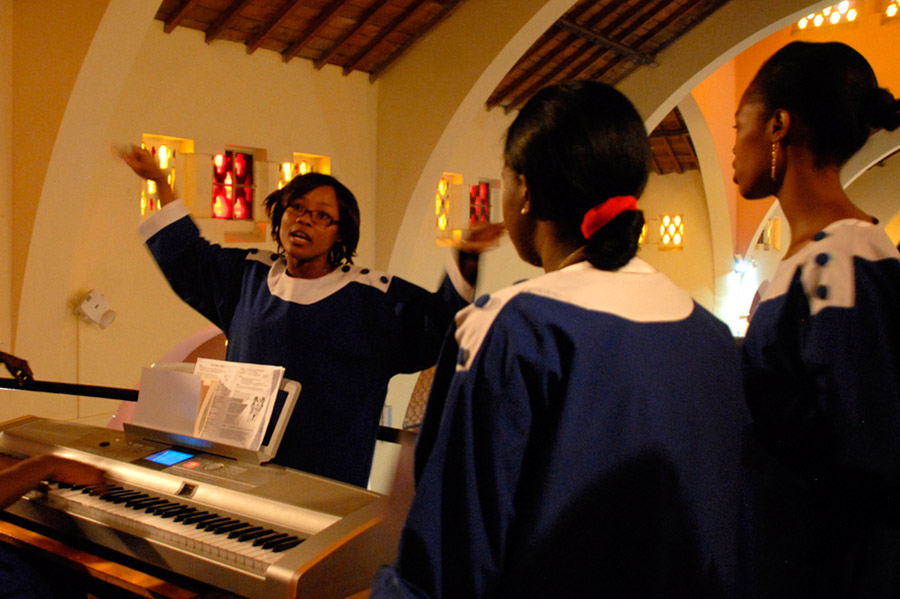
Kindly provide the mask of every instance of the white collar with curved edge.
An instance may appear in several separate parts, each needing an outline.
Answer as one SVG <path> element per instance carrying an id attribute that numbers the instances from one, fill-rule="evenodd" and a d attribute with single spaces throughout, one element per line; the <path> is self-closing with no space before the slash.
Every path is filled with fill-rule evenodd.
<path id="1" fill-rule="evenodd" d="M 322 300 L 336 293 L 352 282 L 360 283 L 386 292 L 392 280 L 392 276 L 382 272 L 360 267 L 353 265 L 345 265 L 336 269 L 327 275 L 313 279 L 298 278 L 289 276 L 286 271 L 286 260 L 282 257 L 275 262 L 269 272 L 267 279 L 268 286 L 271 294 L 283 300 L 304 305 L 310 305 Z"/>
<path id="2" fill-rule="evenodd" d="M 657 270 L 642 260 L 635 258 L 617 271 L 605 271 L 594 268 L 589 262 L 583 261 L 481 297 L 474 304 L 457 313 L 455 336 L 464 360 L 457 364 L 457 370 L 468 369 L 495 319 L 505 305 L 520 295 L 529 294 L 545 297 L 590 311 L 609 314 L 632 322 L 647 323 L 677 322 L 687 318 L 694 312 L 695 304 L 690 295 Z"/>

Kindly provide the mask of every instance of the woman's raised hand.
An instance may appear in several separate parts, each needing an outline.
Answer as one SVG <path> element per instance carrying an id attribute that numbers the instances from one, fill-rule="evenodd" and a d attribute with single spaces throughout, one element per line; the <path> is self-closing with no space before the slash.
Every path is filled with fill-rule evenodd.
<path id="1" fill-rule="evenodd" d="M 156 160 L 150 152 L 134 145 L 117 148 L 113 151 L 140 177 L 154 182 L 157 187 L 157 192 L 162 207 L 175 199 L 173 191 L 169 183 L 167 173 L 159 165 Z"/>

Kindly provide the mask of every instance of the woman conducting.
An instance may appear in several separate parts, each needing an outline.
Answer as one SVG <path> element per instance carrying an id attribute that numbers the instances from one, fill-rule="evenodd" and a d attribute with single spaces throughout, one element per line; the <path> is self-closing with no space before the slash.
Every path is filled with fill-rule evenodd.
<path id="1" fill-rule="evenodd" d="M 352 193 L 335 178 L 317 172 L 299 176 L 265 199 L 277 254 L 214 246 L 201 237 L 183 202 L 177 201 L 164 173 L 147 151 L 134 147 L 122 157 L 137 174 L 156 183 L 163 208 L 143 223 L 140 230 L 153 256 L 176 293 L 227 334 L 229 360 L 285 366 L 285 377 L 301 382 L 302 390 L 274 462 L 285 466 L 360 486 L 367 485 L 379 419 L 390 378 L 397 373 L 418 371 L 435 364 L 441 341 L 454 314 L 472 300 L 478 254 L 459 252 L 459 265 L 450 269 L 439 290 L 434 294 L 394 276 L 352 265 L 359 236 L 360 211 Z M 492 246 L 502 232 L 502 224 L 483 228 L 465 248 L 471 253 Z"/>
<path id="2" fill-rule="evenodd" d="M 795 42 L 784 47 L 765 62 L 743 95 L 736 116 L 733 177 L 745 199 L 776 195 L 791 229 L 790 247 L 755 311 L 743 348 L 745 390 L 759 443 L 752 462 L 760 501 L 758 546 L 760 597 L 898 597 L 900 586 L 900 414 L 900 256 L 880 225 L 851 202 L 841 186 L 840 170 L 878 127 L 893 130 L 900 124 L 900 103 L 886 90 L 879 87 L 874 72 L 863 56 L 845 44 Z"/>
<path id="3" fill-rule="evenodd" d="M 635 203 L 648 178 L 650 147 L 644 124 L 631 103 L 615 89 L 600 83 L 581 81 L 546 87 L 526 104 L 506 133 L 502 211 L 511 238 L 522 260 L 542 266 L 547 274 L 480 298 L 459 314 L 442 350 L 415 455 L 416 488 L 395 563 L 379 572 L 370 595 L 377 598 L 584 597 L 732 597 L 739 582 L 736 572 L 741 503 L 738 476 L 741 426 L 745 423 L 737 347 L 727 327 L 694 302 L 688 294 L 636 256 L 644 216 Z"/>

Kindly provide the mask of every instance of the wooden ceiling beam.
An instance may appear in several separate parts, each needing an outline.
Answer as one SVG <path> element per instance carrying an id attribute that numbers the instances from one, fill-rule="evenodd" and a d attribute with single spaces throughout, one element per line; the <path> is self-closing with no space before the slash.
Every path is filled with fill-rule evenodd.
<path id="1" fill-rule="evenodd" d="M 635 63 L 646 66 L 658 66 L 653 57 L 636 50 L 609 38 L 595 33 L 589 29 L 581 26 L 564 18 L 556 22 L 558 26 L 584 39 L 590 43 L 611 50 L 627 57 Z"/>
<path id="2" fill-rule="evenodd" d="M 659 32 L 663 31 L 670 25 L 682 17 L 687 12 L 694 7 L 689 4 L 684 4 L 666 19 L 658 23 L 655 27 L 644 34 L 631 44 L 634 47 L 639 47 L 656 36 Z M 608 64 L 594 72 L 590 78 L 597 79 L 606 78 L 606 73 L 610 72 L 613 68 L 619 65 L 620 60 L 612 60 Z M 623 78 L 635 70 L 639 65 L 633 62 L 631 62 L 624 72 L 617 77 L 609 77 L 607 83 L 614 85 Z M 635 21 L 632 25 L 622 32 L 622 40 L 629 35 L 640 26 L 641 22 Z M 658 11 L 659 7 L 667 4 L 666 0 L 661 0 L 652 6 L 654 11 Z"/>
<path id="3" fill-rule="evenodd" d="M 517 77 L 510 77 L 509 81 L 505 84 L 501 83 L 489 97 L 486 103 L 487 110 L 489 110 L 495 107 L 505 98 L 522 84 L 525 78 L 524 74 Z M 517 66 L 523 64 L 532 59 L 537 52 L 543 48 L 543 44 L 539 42 L 535 42 L 528 50 L 517 62 Z M 511 75 L 516 67 L 513 67 L 507 76 Z"/>
<path id="4" fill-rule="evenodd" d="M 675 165 L 675 169 L 679 174 L 683 174 L 684 170 L 674 151 L 668 138 L 663 138 L 664 143 L 666 151 L 673 161 Z"/>
<path id="5" fill-rule="evenodd" d="M 604 47 L 586 46 L 578 53 L 578 57 L 585 57 L 570 68 L 563 78 L 565 80 L 572 80 L 580 78 L 586 78 L 591 79 L 591 77 L 582 77 L 582 73 L 602 58 L 606 54 L 612 51 Z M 606 63 L 620 59 L 620 55 L 613 52 L 614 55 Z"/>
<path id="6" fill-rule="evenodd" d="M 380 0 L 372 5 L 367 12 L 362 15 L 355 27 L 348 31 L 336 41 L 328 51 L 321 57 L 314 62 L 314 67 L 318 70 L 322 68 L 328 61 L 340 48 L 343 44 L 372 20 L 375 15 L 387 2 L 387 0 Z"/>
<path id="7" fill-rule="evenodd" d="M 294 2 L 289 3 L 282 8 L 266 25 L 262 32 L 252 38 L 247 40 L 246 45 L 248 54 L 251 54 L 261 46 L 269 35 L 277 28 L 283 24 L 284 22 L 297 7 L 303 4 L 303 0 L 294 0 Z"/>
<path id="8" fill-rule="evenodd" d="M 199 3 L 200 0 L 182 0 L 180 5 L 164 23 L 164 33 L 171 33 L 184 19 L 190 10 Z"/>
<path id="9" fill-rule="evenodd" d="M 343 68 L 343 74 L 347 75 L 355 69 L 356 65 L 366 58 L 373 49 L 378 46 L 381 42 L 419 9 L 425 2 L 425 0 L 417 0 L 408 6 L 394 19 L 387 25 L 359 52 L 346 63 Z"/>
<path id="10" fill-rule="evenodd" d="M 548 51 L 528 69 L 523 69 L 523 72 L 513 81 L 507 85 L 505 90 L 498 96 L 493 104 L 488 104 L 488 109 L 501 103 L 505 100 L 530 79 L 535 76 L 546 66 L 552 62 L 558 55 L 575 43 L 579 41 L 577 37 L 566 33 L 564 38 L 555 46 Z M 547 47 L 545 43 L 539 50 L 543 50 Z"/>
<path id="11" fill-rule="evenodd" d="M 252 0 L 239 0 L 241 1 L 235 2 L 214 21 L 207 30 L 205 36 L 205 42 L 208 44 L 217 39 L 219 35 L 231 22 L 240 11 L 249 4 Z"/>
<path id="12" fill-rule="evenodd" d="M 504 101 L 530 77 L 536 73 L 552 59 L 549 52 L 541 59 L 537 60 L 531 69 L 525 71 L 519 76 L 510 81 L 501 89 L 496 90 L 490 96 L 486 105 L 489 110 Z M 556 28 L 552 25 L 529 49 L 526 54 L 517 61 L 515 67 L 523 64 L 538 52 L 543 50 L 552 41 L 556 34 Z M 581 17 L 591 6 L 591 2 L 585 2 L 581 6 L 573 8 L 564 15 L 574 21 Z M 568 33 L 564 33 L 564 38 L 556 45 L 557 53 L 575 41 L 575 37 Z M 598 14 L 591 21 L 601 18 Z"/>
<path id="13" fill-rule="evenodd" d="M 426 23 L 418 29 L 415 35 L 411 36 L 407 42 L 399 46 L 371 70 L 369 78 L 373 83 L 378 77 L 395 59 L 406 51 L 413 43 L 419 39 L 461 2 L 461 0 L 445 0 L 441 4 L 440 10 Z"/>
<path id="14" fill-rule="evenodd" d="M 658 127 L 650 134 L 649 138 L 672 137 L 678 137 L 689 136 L 689 132 L 686 128 L 672 129 L 661 129 Z"/>
<path id="15" fill-rule="evenodd" d="M 649 3 L 645 2 L 636 2 L 629 5 L 615 16 L 615 18 L 608 23 L 601 29 L 600 34 L 607 37 L 613 37 L 618 29 L 628 22 L 637 14 L 647 9 Z"/>
<path id="16" fill-rule="evenodd" d="M 334 0 L 331 4 L 324 9 L 308 29 L 282 53 L 283 61 L 287 62 L 299 54 L 309 41 L 323 29 L 339 9 L 345 4 L 344 0 Z"/>
<path id="17" fill-rule="evenodd" d="M 666 30 L 672 25 L 679 20 L 687 13 L 695 7 L 691 4 L 686 3 L 682 5 L 667 17 L 659 22 L 651 29 L 640 37 L 633 45 L 639 47 L 650 40 L 661 32 Z"/>
<path id="18" fill-rule="evenodd" d="M 531 96 L 542 88 L 554 81 L 558 75 L 564 71 L 576 61 L 582 55 L 574 51 L 574 53 L 559 63 L 551 71 L 517 95 L 507 104 L 507 111 L 518 108 L 524 104 Z M 577 38 L 578 41 L 584 41 Z"/>
<path id="19" fill-rule="evenodd" d="M 618 40 L 624 40 L 636 30 L 644 24 L 649 17 L 657 13 L 670 3 L 672 0 L 656 0 L 648 2 L 637 2 L 632 10 L 630 10 L 607 29 L 604 33 L 607 37 L 614 38 Z"/>

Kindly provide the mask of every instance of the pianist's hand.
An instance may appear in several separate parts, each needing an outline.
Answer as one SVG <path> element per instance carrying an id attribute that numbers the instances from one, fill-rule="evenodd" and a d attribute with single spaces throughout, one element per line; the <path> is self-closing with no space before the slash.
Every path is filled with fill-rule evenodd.
<path id="1" fill-rule="evenodd" d="M 93 466 L 57 456 L 51 455 L 41 455 L 22 460 L 0 470 L 0 509 L 5 508 L 30 490 L 41 487 L 45 481 L 65 482 L 74 484 L 95 485 L 104 483 L 104 472 Z"/>
<path id="2" fill-rule="evenodd" d="M 88 464 L 57 456 L 48 455 L 32 459 L 42 459 L 46 461 L 46 466 L 50 469 L 44 479 L 55 482 L 60 482 L 83 485 L 96 485 L 104 482 L 105 472 L 100 469 Z"/>

